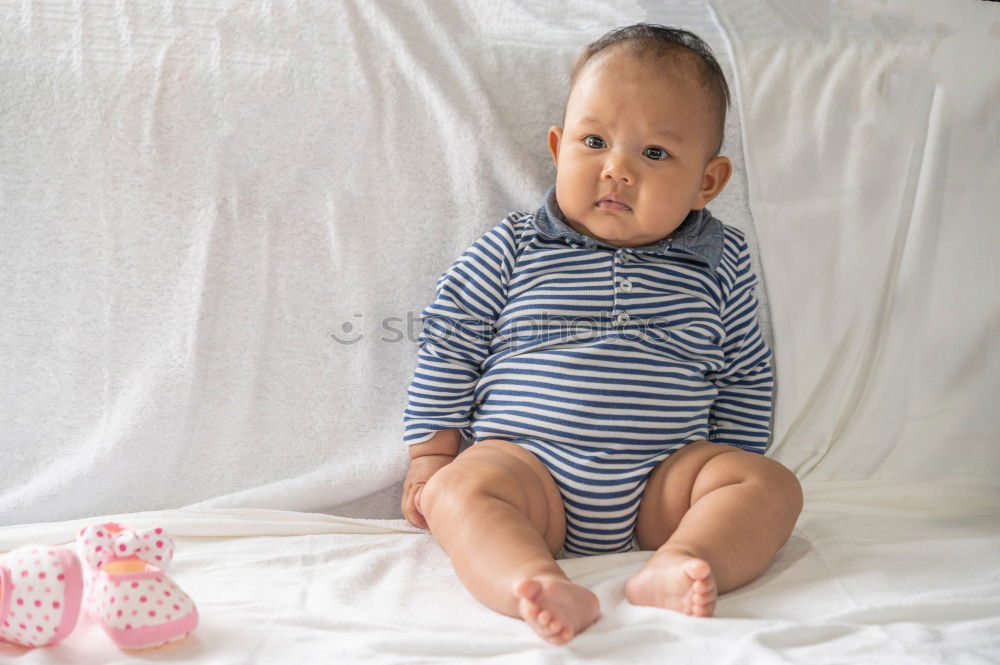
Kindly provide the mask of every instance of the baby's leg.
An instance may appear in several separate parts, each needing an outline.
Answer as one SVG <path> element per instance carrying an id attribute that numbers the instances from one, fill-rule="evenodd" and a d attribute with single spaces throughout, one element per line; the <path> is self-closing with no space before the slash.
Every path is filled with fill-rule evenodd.
<path id="1" fill-rule="evenodd" d="M 697 616 L 711 616 L 717 595 L 743 586 L 761 574 L 790 535 L 802 507 L 802 493 L 797 478 L 782 465 L 766 457 L 721 444 L 698 442 L 684 447 L 666 459 L 652 473 L 642 498 L 637 521 L 637 536 L 641 548 L 657 550 L 644 569 L 626 584 L 626 595 L 633 604 L 659 606 Z"/>
<path id="2" fill-rule="evenodd" d="M 511 616 L 522 618 L 547 641 L 562 645 L 596 620 L 599 614 L 598 600 L 592 592 L 570 581 L 553 559 L 561 547 L 565 532 L 565 520 L 560 492 L 545 467 L 533 454 L 510 442 L 494 439 L 477 443 L 431 477 L 418 498 L 418 507 L 426 519 L 433 536 L 449 556 L 459 578 L 473 596 L 492 609 Z"/>

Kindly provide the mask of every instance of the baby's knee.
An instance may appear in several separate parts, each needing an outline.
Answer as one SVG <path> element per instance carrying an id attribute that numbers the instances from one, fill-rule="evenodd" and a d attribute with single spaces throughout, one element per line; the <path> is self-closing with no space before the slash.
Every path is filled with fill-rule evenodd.
<path id="1" fill-rule="evenodd" d="M 775 483 L 788 503 L 789 507 L 794 509 L 795 514 L 798 515 L 802 510 L 804 502 L 804 496 L 800 481 L 794 473 L 786 467 L 777 462 L 774 462 L 775 467 L 774 472 L 776 478 Z"/>
<path id="2" fill-rule="evenodd" d="M 751 483 L 764 490 L 769 498 L 795 509 L 796 514 L 801 510 L 803 499 L 800 482 L 793 472 L 775 460 L 758 454 L 736 449 L 730 449 L 714 455 L 698 470 L 693 494 L 700 496 L 714 489 L 728 485 Z"/>
<path id="3" fill-rule="evenodd" d="M 765 488 L 769 496 L 774 502 L 778 503 L 797 516 L 801 512 L 803 505 L 803 493 L 800 482 L 794 473 L 786 467 L 773 459 L 757 455 L 755 462 L 755 480 Z"/>
<path id="4" fill-rule="evenodd" d="M 432 520 L 432 515 L 448 513 L 461 509 L 475 499 L 489 494 L 490 480 L 482 470 L 473 465 L 460 464 L 456 461 L 438 470 L 427 482 L 420 497 L 419 509 L 428 520 Z"/>

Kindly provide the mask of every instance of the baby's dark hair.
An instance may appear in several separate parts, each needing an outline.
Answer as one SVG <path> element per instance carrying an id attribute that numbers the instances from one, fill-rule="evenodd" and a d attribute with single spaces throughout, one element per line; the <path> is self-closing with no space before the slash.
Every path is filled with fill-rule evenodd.
<path id="1" fill-rule="evenodd" d="M 578 76 L 588 62 L 599 53 L 613 46 L 625 46 L 635 54 L 652 54 L 658 59 L 692 54 L 698 57 L 684 59 L 694 65 L 698 80 L 708 91 L 710 105 L 716 113 L 718 142 L 714 155 L 718 155 L 722 145 L 726 115 L 730 102 L 730 93 L 723 71 L 707 44 L 698 36 L 685 30 L 655 24 L 639 23 L 634 25 L 615 29 L 588 45 L 576 60 L 570 76 L 570 87 L 571 91 Z"/>

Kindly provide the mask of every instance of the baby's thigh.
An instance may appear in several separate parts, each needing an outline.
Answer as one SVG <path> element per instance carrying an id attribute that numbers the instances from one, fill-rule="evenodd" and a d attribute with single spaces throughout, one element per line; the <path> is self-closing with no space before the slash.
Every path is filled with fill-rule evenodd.
<path id="1" fill-rule="evenodd" d="M 637 519 L 636 531 L 639 544 L 641 549 L 655 549 L 669 538 L 693 503 L 704 494 L 718 486 L 738 482 L 741 478 L 721 477 L 715 469 L 746 469 L 746 465 L 753 467 L 764 457 L 727 445 L 700 440 L 686 445 L 670 455 L 651 472 L 643 492 Z M 733 456 L 734 465 L 710 465 L 709 462 L 721 455 Z"/>
<path id="2" fill-rule="evenodd" d="M 565 515 L 561 495 L 555 482 L 541 461 L 531 452 L 509 441 L 498 439 L 489 439 L 477 443 L 460 453 L 455 460 L 434 474 L 428 482 L 421 501 L 429 511 L 433 511 L 435 503 L 446 503 L 460 513 L 473 502 L 485 500 L 500 500 L 510 505 L 525 517 L 542 537 L 553 556 L 561 550 L 565 536 Z"/>

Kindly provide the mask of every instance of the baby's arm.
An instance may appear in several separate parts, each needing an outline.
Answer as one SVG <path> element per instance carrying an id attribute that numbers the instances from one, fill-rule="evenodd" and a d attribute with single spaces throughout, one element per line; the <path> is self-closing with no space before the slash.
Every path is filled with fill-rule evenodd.
<path id="1" fill-rule="evenodd" d="M 404 483 L 402 510 L 405 518 L 413 525 L 425 529 L 429 527 L 420 509 L 420 495 L 424 486 L 431 476 L 454 459 L 458 452 L 460 444 L 460 430 L 440 430 L 430 440 L 409 446 L 410 464 Z"/>
<path id="2" fill-rule="evenodd" d="M 757 315 L 758 306 L 755 291 L 758 281 L 752 269 L 748 247 L 742 236 L 738 244 L 734 286 L 723 306 L 722 319 L 726 332 L 724 345 L 725 367 L 709 377 L 717 386 L 718 394 L 709 414 L 709 440 L 730 445 L 761 454 L 765 452 L 770 432 L 770 419 L 774 382 L 770 351 L 762 336 Z"/>
<path id="3" fill-rule="evenodd" d="M 423 326 L 419 339 L 418 362 L 408 392 L 408 401 L 404 416 L 404 442 L 409 445 L 410 464 L 404 484 L 402 508 L 405 518 L 417 527 L 428 528 L 420 508 L 420 492 L 430 477 L 453 460 L 459 449 L 462 429 L 468 429 L 472 421 L 473 396 L 494 332 L 493 327 L 506 301 L 507 280 L 513 268 L 516 234 L 513 224 L 516 217 L 511 215 L 475 242 L 438 280 L 435 299 L 420 315 Z"/>
<path id="4" fill-rule="evenodd" d="M 472 423 L 475 390 L 495 332 L 494 326 L 507 300 L 507 281 L 513 269 L 516 237 L 512 215 L 477 240 L 438 280 L 435 299 L 421 314 L 422 329 L 418 341 L 417 364 L 408 391 L 408 400 L 404 415 L 404 444 L 413 445 L 425 442 L 442 430 L 468 430 Z"/>

